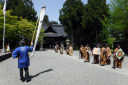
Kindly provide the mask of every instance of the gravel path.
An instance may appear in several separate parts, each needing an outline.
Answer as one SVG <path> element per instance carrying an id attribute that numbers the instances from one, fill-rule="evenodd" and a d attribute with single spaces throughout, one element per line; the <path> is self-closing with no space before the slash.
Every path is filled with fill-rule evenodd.
<path id="1" fill-rule="evenodd" d="M 91 64 L 93 59 L 93 57 L 91 57 L 91 61 L 90 63 L 86 62 L 88 63 L 83 62 L 83 59 L 79 59 L 79 52 L 75 50 L 73 56 L 71 56 L 65 55 L 65 51 L 63 55 L 58 54 L 60 53 L 56 53 L 52 50 L 49 50 L 47 51 L 41 51 L 35 52 L 35 56 L 31 59 L 31 65 L 29 68 L 30 73 L 31 81 L 27 83 L 25 82 L 21 82 L 19 79 L 19 70 L 17 67 L 17 59 L 13 59 L 12 57 L 2 62 L 0 62 L 0 85 L 128 85 L 128 66 L 127 61 L 128 63 L 128 57 L 125 57 L 125 59 L 123 63 L 123 68 L 121 69 L 114 69 L 112 68 L 112 64 L 110 65 L 105 66 L 101 66 L 96 64 Z"/>

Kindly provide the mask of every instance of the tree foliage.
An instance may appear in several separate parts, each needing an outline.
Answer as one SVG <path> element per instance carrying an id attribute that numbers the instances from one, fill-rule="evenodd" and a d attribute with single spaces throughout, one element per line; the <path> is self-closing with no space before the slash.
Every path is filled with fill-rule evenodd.
<path id="1" fill-rule="evenodd" d="M 127 32 L 127 28 L 128 20 L 127 21 L 128 15 L 128 7 L 127 9 L 128 5 L 127 6 L 128 2 L 127 0 L 114 0 L 110 2 L 113 3 L 109 6 L 111 6 L 111 19 L 110 17 L 111 21 L 110 26 L 109 25 L 111 32 L 112 36 L 116 38 L 117 40 L 121 40 L 124 36 L 125 32 Z"/>
<path id="2" fill-rule="evenodd" d="M 62 9 L 60 11 L 60 15 L 59 19 L 62 24 L 66 27 L 65 29 L 70 35 L 71 33 L 71 43 L 74 44 L 74 40 L 76 44 L 80 43 L 78 41 L 81 39 L 77 37 L 80 35 L 78 34 L 80 34 L 78 30 L 80 30 L 82 26 L 81 21 L 82 23 L 82 18 L 83 14 L 84 4 L 80 1 L 82 0 L 66 0 L 64 4 Z"/>
<path id="3" fill-rule="evenodd" d="M 107 25 L 109 18 L 109 8 L 107 4 L 106 6 L 106 0 L 88 0 L 88 2 L 85 6 L 81 1 L 82 0 L 66 0 L 64 4 L 62 9 L 60 11 L 60 17 L 59 19 L 61 23 L 65 26 L 66 30 L 70 35 L 71 33 L 72 43 L 74 39 L 74 41 L 76 45 L 84 44 L 85 45 L 87 43 L 93 43 L 97 42 L 101 43 L 106 42 L 107 38 L 109 38 L 109 34 L 108 30 Z"/>
<path id="4" fill-rule="evenodd" d="M 112 37 L 116 38 L 116 40 L 119 44 L 119 42 L 122 43 L 122 46 L 125 50 L 128 42 L 128 0 L 111 0 L 111 5 L 110 3 L 111 10 L 111 14 L 109 28 L 110 32 Z"/>
<path id="5" fill-rule="evenodd" d="M 58 22 L 57 21 L 53 21 L 52 19 L 51 23 L 54 24 L 58 24 Z"/>
<path id="6" fill-rule="evenodd" d="M 108 11 L 109 13 L 109 9 L 107 5 L 106 4 L 106 0 L 88 0 L 88 4 L 85 5 L 85 9 L 83 18 L 83 22 L 82 23 L 86 31 L 85 32 L 85 39 L 87 42 L 91 42 L 91 43 L 95 42 L 97 43 L 102 42 L 103 44 L 104 38 L 105 40 L 108 36 L 108 32 L 106 24 L 107 23 L 107 19 L 109 16 Z"/>
<path id="7" fill-rule="evenodd" d="M 32 0 L 7 0 L 7 10 L 12 10 L 11 14 L 17 16 L 18 16 L 18 18 L 22 17 L 29 20 L 36 21 L 37 19 L 36 14 L 37 14 L 33 6 L 33 4 Z"/>
<path id="8" fill-rule="evenodd" d="M 43 23 L 47 23 L 45 24 L 49 23 L 49 19 L 48 15 L 45 15 L 43 21 Z"/>
<path id="9" fill-rule="evenodd" d="M 26 37 L 24 38 L 26 39 L 28 44 L 30 44 L 30 43 L 32 36 L 32 35 L 34 31 L 35 26 L 35 22 L 31 22 L 26 19 L 21 18 L 23 17 L 18 18 L 18 16 L 13 16 L 11 15 L 12 11 L 8 10 L 7 12 L 6 10 L 6 19 L 5 30 L 6 28 L 5 35 L 6 43 L 11 43 L 13 47 L 14 46 L 19 45 L 19 40 L 20 36 Z M 4 17 L 2 9 L 2 5 L 0 3 L 0 30 L 3 30 L 4 24 Z M 0 41 L 2 41 L 2 40 L 3 34 L 2 36 L 3 32 L 4 31 L 0 31 Z"/>
<path id="10" fill-rule="evenodd" d="M 109 47 L 112 47 L 113 43 L 115 42 L 116 38 L 107 38 L 107 42 Z"/>

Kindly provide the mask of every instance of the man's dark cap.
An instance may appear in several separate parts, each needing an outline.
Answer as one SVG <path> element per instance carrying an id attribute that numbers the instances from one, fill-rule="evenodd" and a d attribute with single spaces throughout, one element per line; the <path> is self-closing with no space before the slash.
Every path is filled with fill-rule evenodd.
<path id="1" fill-rule="evenodd" d="M 88 42 L 87 45 L 89 45 Z"/>
<path id="2" fill-rule="evenodd" d="M 108 46 L 108 43 L 106 43 L 106 46 Z"/>
<path id="3" fill-rule="evenodd" d="M 99 47 L 99 45 L 97 44 L 94 45 L 97 47 Z"/>
<path id="4" fill-rule="evenodd" d="M 20 42 L 20 45 L 23 46 L 25 45 L 25 42 L 23 38 Z"/>
<path id="5" fill-rule="evenodd" d="M 117 44 L 117 46 L 120 46 L 120 44 Z"/>

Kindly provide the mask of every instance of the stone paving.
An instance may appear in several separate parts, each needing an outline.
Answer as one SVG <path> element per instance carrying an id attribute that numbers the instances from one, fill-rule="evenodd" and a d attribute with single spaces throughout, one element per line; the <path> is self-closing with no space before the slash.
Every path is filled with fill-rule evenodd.
<path id="1" fill-rule="evenodd" d="M 87 62 L 88 63 L 86 64 L 91 64 L 94 66 L 104 69 L 115 72 L 122 74 L 128 75 L 128 63 L 127 65 L 128 61 L 128 56 L 126 56 L 125 55 L 124 60 L 122 64 L 122 68 L 120 68 L 122 69 L 118 68 L 116 70 L 112 68 L 113 66 L 113 56 L 112 58 L 113 54 L 111 57 L 111 64 L 110 65 L 102 66 L 98 65 L 100 64 L 92 64 L 93 61 L 93 57 L 94 58 L 91 54 L 90 61 L 89 63 Z M 85 61 L 82 59 L 79 59 L 79 51 L 74 51 L 73 56 L 69 58 L 71 58 L 78 61 L 83 62 Z M 85 62 L 85 63 L 86 63 L 86 62 Z"/>
<path id="2" fill-rule="evenodd" d="M 19 79 L 19 70 L 17 67 L 17 59 L 13 59 L 12 57 L 2 62 L 0 62 L 0 85 L 128 85 L 128 68 L 127 64 L 128 60 L 128 57 L 125 57 L 125 59 L 123 63 L 123 68 L 121 69 L 114 69 L 112 68 L 112 64 L 110 65 L 105 66 L 101 66 L 96 64 L 91 64 L 93 59 L 93 57 L 91 57 L 91 59 L 90 63 L 86 62 L 88 63 L 83 62 L 83 59 L 79 59 L 79 52 L 75 50 L 73 56 L 71 56 L 65 55 L 65 51 L 61 56 L 59 53 L 56 53 L 52 50 L 48 50 L 46 51 L 41 51 L 35 52 L 35 56 L 30 60 L 31 64 L 29 68 L 30 73 L 31 81 L 27 83 L 28 82 L 21 82 Z"/>

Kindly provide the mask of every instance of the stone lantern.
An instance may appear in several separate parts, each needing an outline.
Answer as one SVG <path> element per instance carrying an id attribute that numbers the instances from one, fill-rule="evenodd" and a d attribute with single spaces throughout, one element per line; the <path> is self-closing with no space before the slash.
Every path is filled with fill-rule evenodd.
<path id="1" fill-rule="evenodd" d="M 67 48 L 70 43 L 70 39 L 68 38 L 67 37 L 66 42 Z"/>
<path id="2" fill-rule="evenodd" d="M 41 40 L 41 46 L 40 51 L 41 51 L 45 50 L 43 48 L 43 43 L 44 41 L 42 37 Z"/>

